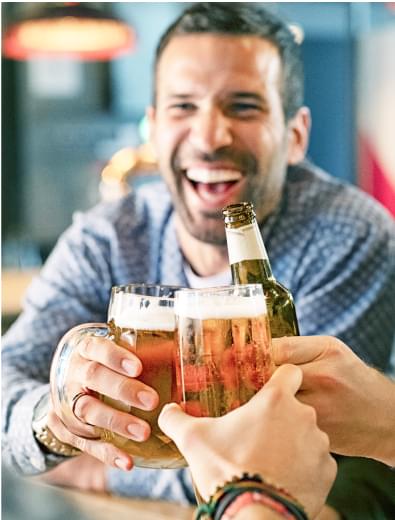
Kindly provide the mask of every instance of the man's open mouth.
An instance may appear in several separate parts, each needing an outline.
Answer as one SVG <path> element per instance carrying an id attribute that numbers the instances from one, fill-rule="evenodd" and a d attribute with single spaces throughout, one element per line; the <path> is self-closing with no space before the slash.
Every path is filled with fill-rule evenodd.
<path id="1" fill-rule="evenodd" d="M 223 196 L 230 192 L 234 186 L 242 180 L 243 176 L 241 172 L 237 170 L 221 168 L 216 169 L 200 168 L 191 168 L 185 171 L 186 176 L 199 196 L 204 199 L 213 199 L 219 196 Z"/>

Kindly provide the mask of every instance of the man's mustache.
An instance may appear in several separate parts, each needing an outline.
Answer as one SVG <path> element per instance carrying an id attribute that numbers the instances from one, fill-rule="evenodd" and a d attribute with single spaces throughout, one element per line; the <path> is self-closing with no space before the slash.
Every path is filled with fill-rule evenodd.
<path id="1" fill-rule="evenodd" d="M 201 152 L 193 152 L 188 156 L 188 163 L 194 163 L 192 162 L 212 164 L 219 162 L 229 162 L 237 169 L 246 174 L 250 174 L 254 175 L 257 171 L 257 162 L 254 156 L 248 153 L 239 151 L 231 148 L 221 148 L 211 153 Z M 187 162 L 181 156 L 180 158 L 176 152 L 172 162 L 173 171 L 182 170 L 182 164 Z"/>

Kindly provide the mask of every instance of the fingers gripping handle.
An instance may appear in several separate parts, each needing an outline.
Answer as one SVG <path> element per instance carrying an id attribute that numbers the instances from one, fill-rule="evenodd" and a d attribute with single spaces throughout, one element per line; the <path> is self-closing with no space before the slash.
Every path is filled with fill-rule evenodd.
<path id="1" fill-rule="evenodd" d="M 62 419 L 72 415 L 73 401 L 74 396 L 84 390 L 74 382 L 70 382 L 69 374 L 72 358 L 80 341 L 88 336 L 113 338 L 110 330 L 107 324 L 99 323 L 87 323 L 73 328 L 65 334 L 58 344 L 51 366 L 50 381 L 52 401 L 57 415 Z"/>

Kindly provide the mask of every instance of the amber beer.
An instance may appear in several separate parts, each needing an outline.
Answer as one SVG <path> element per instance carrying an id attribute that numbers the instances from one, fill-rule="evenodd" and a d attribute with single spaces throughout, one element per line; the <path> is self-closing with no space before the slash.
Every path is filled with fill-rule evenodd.
<path id="1" fill-rule="evenodd" d="M 274 277 L 269 260 L 258 225 L 252 203 L 243 202 L 227 206 L 223 211 L 229 258 L 233 280 L 233 284 L 245 284 L 258 283 L 262 284 L 266 300 L 272 337 L 293 336 L 299 335 L 299 329 L 294 302 L 291 292 Z"/>
<path id="2" fill-rule="evenodd" d="M 222 288 L 207 290 L 184 290 L 176 294 L 176 318 L 177 326 L 176 337 L 179 346 L 180 364 L 180 372 L 178 376 L 185 410 L 190 414 L 196 416 L 221 416 L 249 400 L 268 380 L 273 370 L 270 332 L 262 289 L 260 285 L 248 285 L 246 289 Z"/>
<path id="3" fill-rule="evenodd" d="M 173 304 L 173 297 L 143 295 L 137 294 L 113 291 L 109 313 L 109 325 L 110 333 L 117 344 L 134 352 L 142 362 L 143 370 L 138 379 L 153 388 L 158 392 L 160 399 L 158 407 L 152 411 L 144 411 L 103 395 L 103 401 L 115 408 L 128 412 L 147 421 L 151 427 L 151 435 L 146 442 L 136 442 L 109 431 L 104 431 L 102 438 L 112 443 L 133 456 L 134 462 L 137 466 L 156 468 L 177 468 L 185 466 L 186 462 L 172 441 L 159 429 L 157 421 L 160 411 L 167 402 L 180 402 L 179 388 L 176 383 L 176 373 L 175 364 L 176 360 L 174 339 L 175 323 Z"/>

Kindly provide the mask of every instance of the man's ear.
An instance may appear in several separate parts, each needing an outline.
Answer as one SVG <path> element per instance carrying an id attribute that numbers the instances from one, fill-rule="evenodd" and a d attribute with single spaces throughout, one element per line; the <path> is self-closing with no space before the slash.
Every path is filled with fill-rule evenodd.
<path id="1" fill-rule="evenodd" d="M 288 165 L 295 165 L 304 159 L 308 147 L 311 124 L 311 120 L 310 111 L 307 107 L 303 106 L 297 112 L 294 117 L 288 121 Z"/>
<path id="2" fill-rule="evenodd" d="M 156 145 L 155 144 L 155 133 L 156 115 L 156 111 L 154 107 L 149 105 L 146 109 L 146 115 L 148 123 L 149 133 L 149 141 L 152 146 Z"/>

